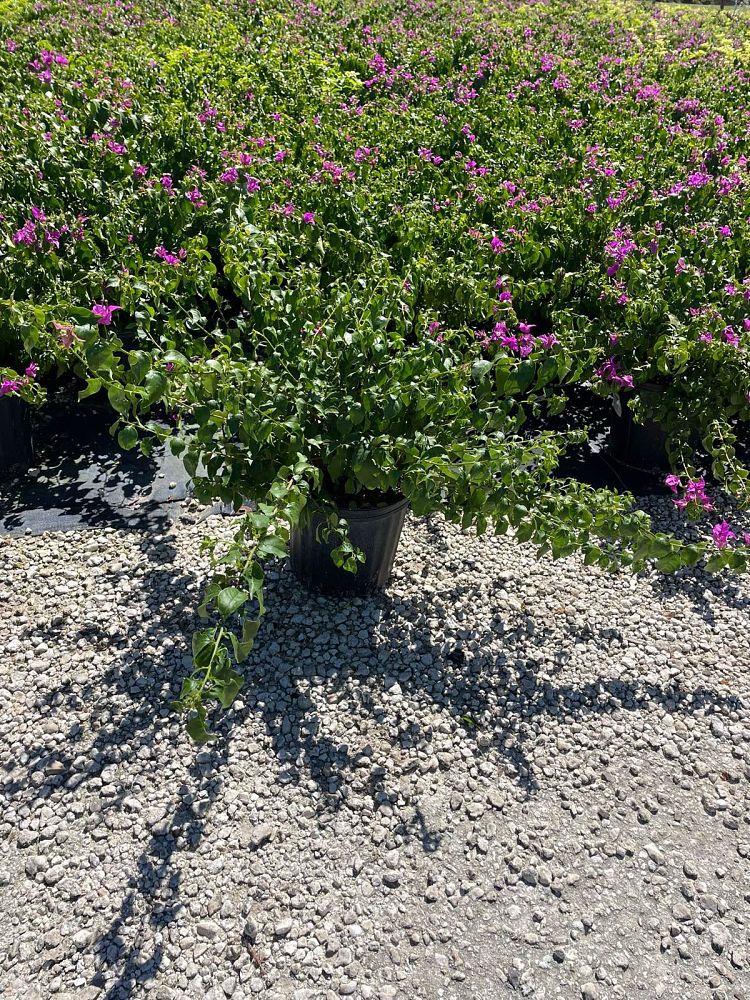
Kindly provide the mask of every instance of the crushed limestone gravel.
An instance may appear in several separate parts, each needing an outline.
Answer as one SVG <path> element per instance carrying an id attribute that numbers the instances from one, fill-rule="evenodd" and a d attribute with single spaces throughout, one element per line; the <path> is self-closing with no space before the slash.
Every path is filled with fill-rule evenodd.
<path id="1" fill-rule="evenodd" d="M 730 577 L 605 575 L 574 557 L 554 563 L 505 538 L 478 537 L 435 519 L 408 521 L 388 591 L 371 599 L 333 600 L 303 591 L 282 563 L 269 567 L 268 612 L 249 663 L 242 698 L 220 722 L 221 740 L 198 751 L 168 707 L 184 672 L 205 565 L 198 546 L 207 530 L 229 535 L 231 522 L 177 523 L 162 535 L 109 529 L 0 539 L 0 995 L 5 1000 L 180 1000 L 356 998 L 630 1000 L 750 998 L 750 584 Z M 669 501 L 653 501 L 667 519 Z"/>

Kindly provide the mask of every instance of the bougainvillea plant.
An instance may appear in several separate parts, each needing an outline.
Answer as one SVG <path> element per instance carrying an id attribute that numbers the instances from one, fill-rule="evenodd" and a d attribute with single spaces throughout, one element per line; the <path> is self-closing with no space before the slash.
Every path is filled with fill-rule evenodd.
<path id="1" fill-rule="evenodd" d="M 210 358 L 193 360 L 171 351 L 162 399 L 178 417 L 175 430 L 149 421 L 151 394 L 131 379 L 110 385 L 110 395 L 122 393 L 120 440 L 142 433 L 168 437 L 171 449 L 182 457 L 200 499 L 220 498 L 238 509 L 251 501 L 229 546 L 208 542 L 214 573 L 198 612 L 208 623 L 193 636 L 194 671 L 185 680 L 176 706 L 190 713 L 189 731 L 200 742 L 213 737 L 207 723 L 210 702 L 230 705 L 243 681 L 236 667 L 249 653 L 263 614 L 263 562 L 269 557 L 285 557 L 291 531 L 310 513 L 322 513 L 340 543 L 333 554 L 338 564 L 355 568 L 359 554 L 347 537 L 346 506 L 373 505 L 394 496 L 405 495 L 416 515 L 438 512 L 463 527 L 508 532 L 556 558 L 582 550 L 585 563 L 610 568 L 623 564 L 637 570 L 653 562 L 660 571 L 671 571 L 709 558 L 715 567 L 745 568 L 746 550 L 727 547 L 728 535 L 690 544 L 653 529 L 647 513 L 634 509 L 633 498 L 557 476 L 555 469 L 568 443 L 582 438 L 583 432 L 526 431 L 527 414 L 542 420 L 557 408 L 556 395 L 593 363 L 597 348 L 573 356 L 549 334 L 536 335 L 522 359 L 500 347 L 492 349 L 466 329 L 444 329 L 439 343 L 428 334 L 432 320 L 417 309 L 422 278 L 415 270 L 405 286 L 402 276 L 388 273 L 387 262 L 371 263 L 369 277 L 310 287 L 308 267 L 291 268 L 286 257 L 285 283 L 251 339 L 234 330 Z M 306 316 L 302 329 L 291 335 L 285 316 Z M 246 266 L 238 263 L 231 273 L 242 285 Z M 288 309 L 289 302 L 298 303 L 300 314 Z"/>
<path id="2" fill-rule="evenodd" d="M 47 372 L 67 367 L 85 381 L 82 394 L 108 397 L 120 446 L 150 449 L 153 438 L 171 437 L 204 500 L 255 501 L 227 552 L 215 549 L 216 573 L 200 611 L 210 619 L 194 640 L 195 671 L 181 694 L 195 737 L 206 738 L 206 701 L 230 703 L 241 681 L 234 665 L 250 648 L 262 608 L 262 559 L 285 554 L 289 530 L 312 505 L 322 506 L 342 539 L 336 557 L 350 566 L 357 558 L 335 513 L 338 501 L 403 493 L 417 513 L 436 510 L 466 525 L 507 530 L 557 556 L 582 548 L 586 561 L 673 569 L 705 559 L 710 570 L 747 568 L 747 540 L 739 524 L 716 513 L 721 491 L 745 503 L 747 474 L 734 449 L 750 414 L 750 326 L 749 179 L 750 46 L 743 16 L 642 5 L 627 0 L 491 2 L 469 8 L 456 0 L 179 2 L 161 4 L 40 0 L 32 6 L 14 0 L 0 9 L 0 395 L 40 401 Z M 553 471 L 570 436 L 536 429 L 563 408 L 575 382 L 615 395 L 641 419 L 656 418 L 667 431 L 674 499 L 687 514 L 705 520 L 704 541 L 687 544 L 654 531 L 631 497 L 562 480 Z M 710 461 L 705 470 L 693 450 L 696 432 Z"/>

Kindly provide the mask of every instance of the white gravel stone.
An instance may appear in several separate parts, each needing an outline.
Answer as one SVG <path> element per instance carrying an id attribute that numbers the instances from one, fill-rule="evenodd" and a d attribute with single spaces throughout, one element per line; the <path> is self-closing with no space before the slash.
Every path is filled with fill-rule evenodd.
<path id="1" fill-rule="evenodd" d="M 228 997 L 232 999 L 485 1000 L 516 994 L 542 1000 L 665 998 L 739 1000 L 747 996 L 750 737 L 749 581 L 683 572 L 672 578 L 602 574 L 573 557 L 553 563 L 506 538 L 476 537 L 435 519 L 407 522 L 392 580 L 384 593 L 368 599 L 333 600 L 301 590 L 285 565 L 268 564 L 267 617 L 247 664 L 241 701 L 215 721 L 222 739 L 197 751 L 169 709 L 184 674 L 205 565 L 199 542 L 207 529 L 228 537 L 232 521 L 220 518 L 149 534 L 111 529 L 0 539 L 4 603 L 0 623 L 0 745 L 0 984 L 10 1000 Z M 652 504 L 662 521 L 675 522 L 668 503 Z"/>

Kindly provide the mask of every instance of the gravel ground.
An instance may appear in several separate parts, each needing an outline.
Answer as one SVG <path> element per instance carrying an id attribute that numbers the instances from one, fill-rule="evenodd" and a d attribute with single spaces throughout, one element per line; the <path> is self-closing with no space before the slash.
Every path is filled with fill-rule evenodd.
<path id="1" fill-rule="evenodd" d="M 687 575 L 672 579 L 604 575 L 573 558 L 553 564 L 502 538 L 477 538 L 436 520 L 407 523 L 392 585 L 376 599 L 338 602 L 303 592 L 283 566 L 270 573 L 269 612 L 249 665 L 244 698 L 222 722 L 222 739 L 210 749 L 196 752 L 167 706 L 182 674 L 203 564 L 197 550 L 207 524 L 177 524 L 160 536 L 111 529 L 0 539 L 0 699 L 0 994 L 5 1000 L 167 998 L 403 998 L 479 1000 L 519 996 L 565 999 L 750 998 L 750 678 L 749 582 Z M 207 527 L 226 534 L 231 523 L 214 517 Z"/>

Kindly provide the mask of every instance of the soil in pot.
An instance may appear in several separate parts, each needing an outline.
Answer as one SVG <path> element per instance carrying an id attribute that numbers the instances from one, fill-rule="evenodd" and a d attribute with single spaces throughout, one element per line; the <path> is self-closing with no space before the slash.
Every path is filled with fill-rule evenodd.
<path id="1" fill-rule="evenodd" d="M 317 537 L 318 528 L 325 522 L 321 514 L 312 514 L 305 523 L 293 531 L 290 540 L 290 561 L 293 572 L 306 587 L 326 593 L 341 595 L 364 595 L 383 587 L 390 577 L 408 506 L 408 500 L 401 498 L 396 501 L 378 506 L 350 508 L 339 507 L 339 515 L 348 521 L 350 541 L 365 554 L 365 562 L 359 565 L 355 574 L 336 566 L 331 557 L 331 552 L 340 542 L 335 534 L 328 542 Z"/>
<path id="2" fill-rule="evenodd" d="M 33 442 L 29 407 L 22 399 L 12 396 L 3 396 L 0 400 L 0 475 L 5 475 L 16 467 L 27 468 L 33 460 Z"/>

